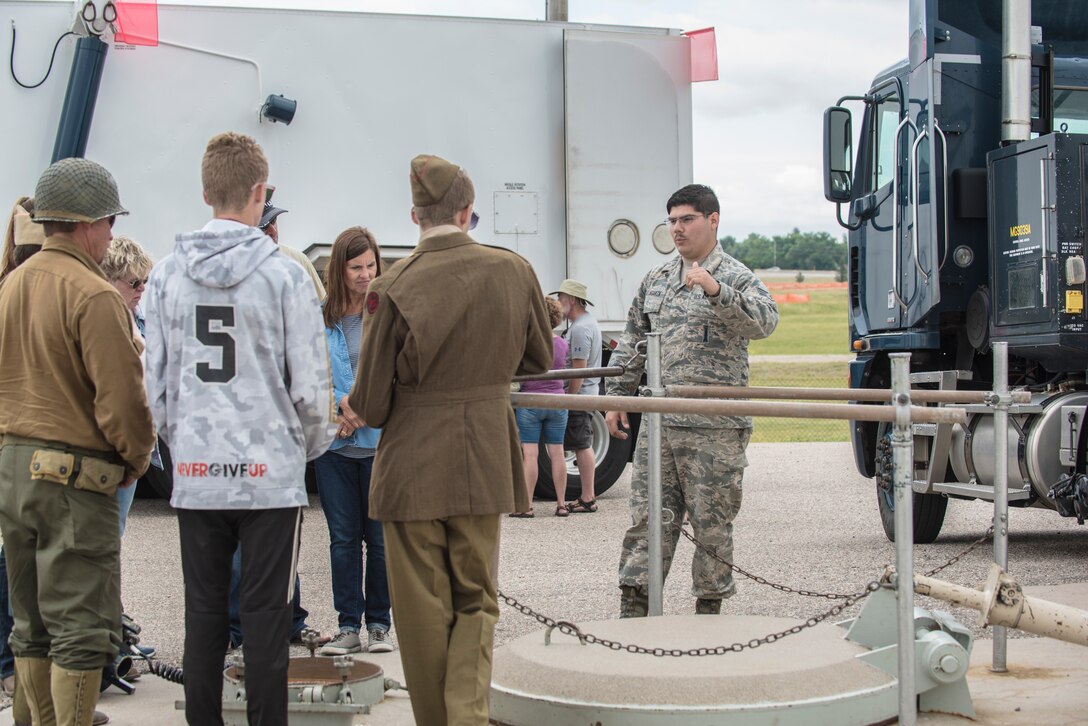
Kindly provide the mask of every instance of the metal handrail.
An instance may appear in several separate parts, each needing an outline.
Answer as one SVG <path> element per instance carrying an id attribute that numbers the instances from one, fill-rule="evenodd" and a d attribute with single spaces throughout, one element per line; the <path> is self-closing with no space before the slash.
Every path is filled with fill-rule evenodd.
<path id="1" fill-rule="evenodd" d="M 622 376 L 626 371 L 626 366 L 613 366 L 590 368 L 555 369 L 539 374 L 527 374 L 513 377 L 512 382 L 522 382 L 556 380 L 565 380 L 581 378 L 614 377 Z"/>
<path id="2" fill-rule="evenodd" d="M 934 130 L 939 138 L 942 152 L 942 177 L 944 251 L 937 271 L 943 270 L 950 250 L 949 223 L 948 186 L 949 188 L 948 167 L 947 138 L 945 134 L 938 124 L 938 119 L 934 117 Z"/>
<path id="3" fill-rule="evenodd" d="M 518 408 L 538 408 L 587 411 L 610 411 L 717 416 L 764 416 L 812 419 L 852 420 L 894 422 L 896 415 L 895 407 L 879 405 L 761 401 L 711 400 L 700 399 L 522 393 L 512 393 L 510 397 L 513 405 Z M 966 423 L 967 416 L 964 408 L 910 406 L 910 418 L 913 422 L 936 423 Z"/>
<path id="4" fill-rule="evenodd" d="M 892 230 L 893 234 L 892 255 L 892 286 L 891 291 L 895 300 L 905 310 L 907 305 L 898 292 L 898 268 L 899 246 L 899 179 L 900 171 L 898 167 L 900 137 L 904 128 L 909 126 L 917 136 L 917 127 L 908 116 L 902 119 L 896 128 L 894 139 L 896 162 L 896 169 L 893 175 L 893 209 Z M 912 157 L 908 154 L 907 162 L 909 166 Z"/>
<path id="5" fill-rule="evenodd" d="M 894 393 L 890 390 L 879 389 L 772 387 L 698 385 L 669 385 L 664 387 L 669 396 L 706 399 L 771 399 L 892 402 Z M 923 403 L 972 404 L 987 404 L 992 402 L 994 394 L 988 391 L 910 389 L 911 401 Z M 1016 391 L 1011 393 L 1011 402 L 1016 403 L 1029 403 L 1032 399 L 1029 391 Z"/>
<path id="6" fill-rule="evenodd" d="M 910 178 L 911 193 L 913 197 L 912 212 L 912 219 L 911 242 L 915 266 L 922 279 L 923 284 L 928 284 L 929 276 L 921 266 L 919 258 L 919 228 L 918 211 L 920 192 L 920 176 L 918 172 L 917 151 L 921 141 L 928 136 L 928 129 L 924 128 L 917 136 L 911 147 L 910 158 L 911 171 Z"/>

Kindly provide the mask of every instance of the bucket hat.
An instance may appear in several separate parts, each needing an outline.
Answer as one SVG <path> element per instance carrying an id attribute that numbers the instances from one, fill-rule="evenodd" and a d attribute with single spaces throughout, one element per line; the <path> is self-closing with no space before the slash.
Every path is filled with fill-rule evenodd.
<path id="1" fill-rule="evenodd" d="M 587 286 L 582 282 L 572 279 L 566 279 L 561 284 L 557 291 L 548 294 L 564 293 L 571 296 L 585 301 L 587 305 L 594 305 L 587 297 Z"/>

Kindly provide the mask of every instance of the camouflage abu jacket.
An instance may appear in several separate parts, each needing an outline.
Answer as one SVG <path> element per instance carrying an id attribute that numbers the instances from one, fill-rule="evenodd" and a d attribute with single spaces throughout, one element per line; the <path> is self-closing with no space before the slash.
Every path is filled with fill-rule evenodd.
<path id="1" fill-rule="evenodd" d="M 747 267 L 725 253 L 717 245 L 702 265 L 722 286 L 717 298 L 708 298 L 700 287 L 688 290 L 681 280 L 682 260 L 679 256 L 651 270 L 643 280 L 629 311 L 626 329 L 611 361 L 626 362 L 633 355 L 636 343 L 645 339 L 647 332 L 660 332 L 662 336 L 662 380 L 664 385 L 748 385 L 748 340 L 769 337 L 779 320 L 777 307 L 769 291 Z M 750 417 L 711 417 L 700 415 L 665 414 L 664 425 L 704 428 L 752 428 Z M 635 395 L 644 367 L 644 361 L 640 359 L 630 365 L 622 377 L 607 379 L 607 395 Z"/>

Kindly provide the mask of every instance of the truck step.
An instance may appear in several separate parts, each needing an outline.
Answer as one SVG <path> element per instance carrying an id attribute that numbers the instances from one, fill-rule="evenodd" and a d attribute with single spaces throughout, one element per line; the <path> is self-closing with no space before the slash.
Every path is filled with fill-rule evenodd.
<path id="1" fill-rule="evenodd" d="M 994 486 L 956 482 L 935 482 L 932 486 L 932 492 L 975 498 L 990 501 L 994 501 Z M 1029 487 L 1021 489 L 1008 489 L 1008 502 L 1026 500 L 1031 497 L 1031 491 Z"/>

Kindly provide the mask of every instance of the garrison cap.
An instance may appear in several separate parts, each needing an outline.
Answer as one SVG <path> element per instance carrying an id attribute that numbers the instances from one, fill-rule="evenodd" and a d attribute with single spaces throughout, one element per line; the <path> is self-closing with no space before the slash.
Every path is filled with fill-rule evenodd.
<path id="1" fill-rule="evenodd" d="M 436 204 L 444 197 L 461 168 L 439 157 L 432 155 L 418 155 L 411 162 L 411 171 L 410 176 L 413 206 L 424 207 Z"/>
<path id="2" fill-rule="evenodd" d="M 582 282 L 572 279 L 566 279 L 561 284 L 558 290 L 551 293 L 552 295 L 560 293 L 564 293 L 576 298 L 583 300 L 589 305 L 594 305 L 587 297 L 587 286 Z"/>
<path id="3" fill-rule="evenodd" d="M 35 222 L 55 221 L 92 223 L 104 218 L 116 215 L 127 215 L 128 211 L 121 206 L 117 185 L 112 175 L 101 165 L 84 158 L 67 158 L 54 163 L 45 170 L 38 181 L 34 196 L 35 208 L 33 218 Z"/>
<path id="4" fill-rule="evenodd" d="M 42 225 L 34 224 L 30 215 L 21 203 L 27 198 L 23 197 L 15 205 L 12 212 L 12 217 L 14 221 L 14 235 L 13 242 L 15 246 L 30 245 L 42 245 L 46 241 Z"/>

